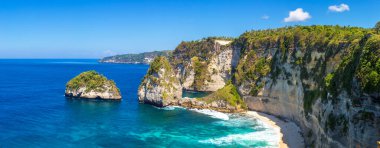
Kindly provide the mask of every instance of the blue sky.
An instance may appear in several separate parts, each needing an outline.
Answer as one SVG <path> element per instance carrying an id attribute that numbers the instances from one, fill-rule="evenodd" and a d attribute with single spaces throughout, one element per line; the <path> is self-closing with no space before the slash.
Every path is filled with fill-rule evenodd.
<path id="1" fill-rule="evenodd" d="M 0 58 L 98 58 L 114 54 L 133 53 L 148 51 L 174 49 L 182 41 L 194 40 L 209 36 L 227 36 L 236 37 L 245 31 L 250 30 L 273 28 L 292 25 L 311 25 L 315 24 L 330 25 L 345 25 L 365 27 L 373 27 L 376 22 L 380 20 L 380 0 L 358 0 L 344 1 L 338 0 L 334 1 L 322 0 L 219 0 L 136 0 L 129 1 L 125 0 L 0 0 Z M 290 17 L 290 10 L 293 12 Z"/>

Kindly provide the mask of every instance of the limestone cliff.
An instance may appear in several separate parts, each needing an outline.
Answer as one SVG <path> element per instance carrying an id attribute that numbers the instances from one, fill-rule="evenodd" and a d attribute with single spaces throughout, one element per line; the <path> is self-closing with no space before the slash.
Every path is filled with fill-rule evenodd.
<path id="1" fill-rule="evenodd" d="M 232 67 L 237 64 L 238 59 L 240 54 L 240 50 L 234 50 L 231 45 L 232 40 L 221 39 L 215 38 L 208 38 L 198 41 L 187 42 L 183 42 L 173 51 L 172 64 L 176 70 L 176 74 L 182 85 L 185 90 L 204 91 L 215 91 L 225 86 L 226 82 L 231 79 Z"/>
<path id="2" fill-rule="evenodd" d="M 229 80 L 233 81 L 231 85 L 237 86 L 237 91 L 244 101 L 241 105 L 246 104 L 249 109 L 268 113 L 292 120 L 300 126 L 308 146 L 313 147 L 375 147 L 380 135 L 380 35 L 375 30 L 355 27 L 323 26 L 298 26 L 275 29 L 246 32 L 236 39 L 224 40 L 216 38 L 208 38 L 197 41 L 183 42 L 174 50 L 173 55 L 169 59 L 171 67 L 181 89 L 199 91 L 213 91 L 216 95 L 219 90 L 223 90 Z M 176 102 L 181 105 L 209 108 L 212 103 L 202 99 L 195 100 L 181 99 L 177 98 Z M 217 108 L 227 108 L 234 103 L 226 101 L 220 104 L 215 102 Z M 209 105 L 201 105 L 206 102 Z"/>
<path id="3" fill-rule="evenodd" d="M 80 74 L 74 78 L 69 81 L 66 85 L 65 95 L 66 97 L 75 98 L 101 99 L 113 99 L 120 100 L 121 98 L 120 92 L 115 83 L 111 80 L 109 80 L 95 71 L 88 71 Z"/>
<path id="4" fill-rule="evenodd" d="M 145 103 L 151 104 L 162 107 L 162 106 L 173 105 L 173 102 L 182 97 L 182 89 L 180 84 L 178 80 L 176 79 L 174 71 L 168 61 L 166 57 L 158 56 L 160 57 L 155 58 L 150 67 L 140 86 L 138 91 L 139 101 Z"/>
<path id="5" fill-rule="evenodd" d="M 169 58 L 169 62 L 165 57 L 160 57 L 155 59 L 143 80 L 138 92 L 140 102 L 151 104 L 158 106 L 179 105 L 191 108 L 203 108 L 212 109 L 224 112 L 239 112 L 245 110 L 246 106 L 237 91 L 234 85 L 225 85 L 231 78 L 232 69 L 233 65 L 237 65 L 237 59 L 239 58 L 240 50 L 233 50 L 230 45 L 232 41 L 231 39 L 221 38 L 208 38 L 197 41 L 187 42 L 182 42 L 174 51 L 173 56 Z M 182 98 L 182 90 L 189 90 L 214 92 L 208 97 L 194 99 L 186 98 Z M 174 86 L 172 87 L 168 87 L 168 83 Z M 231 96 L 232 98 L 222 97 L 225 96 Z"/>
<path id="6" fill-rule="evenodd" d="M 371 30 L 353 27 L 323 26 L 312 26 L 308 27 L 292 27 L 273 30 L 247 32 L 234 42 L 242 49 L 242 55 L 234 76 L 234 80 L 241 94 L 250 109 L 268 113 L 293 120 L 301 127 L 307 144 L 314 147 L 353 147 L 357 146 L 368 147 L 376 147 L 376 142 L 380 136 L 380 95 L 379 78 L 380 66 L 374 63 L 380 63 L 380 36 Z"/>

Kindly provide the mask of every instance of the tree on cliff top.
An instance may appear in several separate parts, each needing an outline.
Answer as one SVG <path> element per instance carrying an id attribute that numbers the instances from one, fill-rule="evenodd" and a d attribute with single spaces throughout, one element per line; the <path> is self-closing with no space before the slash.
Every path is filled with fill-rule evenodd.
<path id="1" fill-rule="evenodd" d="M 380 33 L 380 21 L 378 21 L 375 26 L 374 29 L 377 33 Z"/>

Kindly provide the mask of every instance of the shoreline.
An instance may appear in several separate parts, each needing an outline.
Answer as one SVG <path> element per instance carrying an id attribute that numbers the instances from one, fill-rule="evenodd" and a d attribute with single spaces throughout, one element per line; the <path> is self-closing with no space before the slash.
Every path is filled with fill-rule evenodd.
<path id="1" fill-rule="evenodd" d="M 244 114 L 247 116 L 253 117 L 257 119 L 263 123 L 264 124 L 274 129 L 275 131 L 278 135 L 279 136 L 278 145 L 279 148 L 301 148 L 305 147 L 304 138 L 302 134 L 301 135 L 301 130 L 299 126 L 294 123 L 294 122 L 282 119 L 273 115 L 261 112 L 249 110 L 246 110 L 248 111 L 237 113 L 240 114 Z M 221 112 L 217 110 L 206 108 L 191 108 L 184 106 L 175 106 L 171 105 L 170 107 L 178 107 L 183 108 L 187 110 L 197 111 L 197 112 L 211 116 L 213 115 L 209 114 L 208 114 L 204 112 L 200 112 L 198 111 L 207 110 L 212 111 L 224 114 L 235 114 L 233 113 L 229 113 Z M 225 120 L 229 120 L 228 119 L 219 117 L 214 116 L 217 118 Z M 163 107 L 157 107 L 160 108 L 165 108 Z"/>
<path id="2" fill-rule="evenodd" d="M 301 136 L 301 131 L 299 127 L 293 122 L 288 121 L 284 121 L 272 115 L 271 115 L 264 113 L 253 111 L 247 111 L 246 114 L 250 116 L 252 116 L 258 119 L 264 123 L 272 127 L 277 132 L 280 137 L 279 142 L 279 147 L 282 148 L 289 148 L 287 147 L 296 148 L 300 148 L 305 146 L 304 143 L 304 139 L 302 135 Z"/>

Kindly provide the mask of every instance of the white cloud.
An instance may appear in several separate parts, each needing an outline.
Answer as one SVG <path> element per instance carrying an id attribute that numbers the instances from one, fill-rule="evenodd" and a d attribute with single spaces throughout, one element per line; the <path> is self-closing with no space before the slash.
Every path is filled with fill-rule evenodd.
<path id="1" fill-rule="evenodd" d="M 261 19 L 266 20 L 268 20 L 270 17 L 267 15 L 265 15 L 261 17 Z"/>
<path id="2" fill-rule="evenodd" d="M 295 22 L 304 21 L 311 18 L 311 15 L 307 12 L 302 10 L 304 9 L 301 8 L 297 8 L 296 10 L 292 11 L 289 12 L 289 16 L 283 20 L 286 22 Z"/>
<path id="3" fill-rule="evenodd" d="M 349 11 L 350 9 L 348 5 L 343 3 L 339 5 L 333 5 L 328 7 L 329 10 L 335 12 L 340 12 Z"/>

